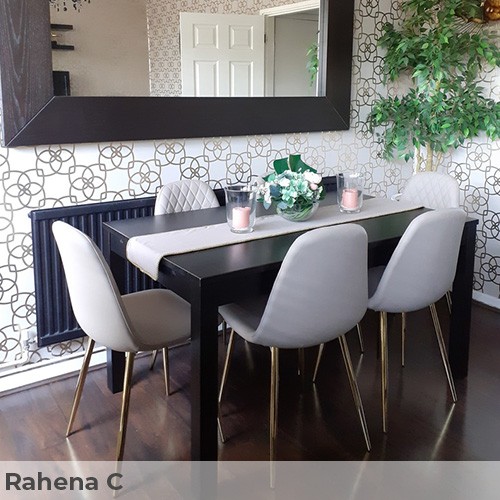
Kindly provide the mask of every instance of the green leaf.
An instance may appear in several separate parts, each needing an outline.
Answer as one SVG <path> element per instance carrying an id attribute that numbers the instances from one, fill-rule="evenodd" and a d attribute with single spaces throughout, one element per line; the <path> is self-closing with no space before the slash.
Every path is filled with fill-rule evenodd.
<path id="1" fill-rule="evenodd" d="M 289 169 L 288 163 L 288 159 L 286 158 L 282 158 L 284 159 L 280 159 L 274 160 L 273 165 L 274 169 L 277 174 L 280 174 Z"/>
<path id="2" fill-rule="evenodd" d="M 278 159 L 273 162 L 273 166 L 275 171 L 278 175 L 289 169 L 294 172 L 300 173 L 305 171 L 309 171 L 316 172 L 316 170 L 305 163 L 301 159 L 301 155 L 299 154 L 294 155 L 290 154 L 288 158 Z"/>

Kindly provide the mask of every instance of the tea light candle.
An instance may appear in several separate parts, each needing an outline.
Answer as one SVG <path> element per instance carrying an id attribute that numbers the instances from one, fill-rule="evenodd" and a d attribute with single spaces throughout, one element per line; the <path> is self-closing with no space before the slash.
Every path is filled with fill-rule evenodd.
<path id="1" fill-rule="evenodd" d="M 358 193 L 357 189 L 344 189 L 342 195 L 342 199 L 341 203 L 343 207 L 343 208 L 350 209 L 356 209 L 358 205 Z"/>
<path id="2" fill-rule="evenodd" d="M 250 223 L 250 207 L 234 207 L 232 211 L 232 225 L 233 229 L 241 230 L 249 227 Z"/>

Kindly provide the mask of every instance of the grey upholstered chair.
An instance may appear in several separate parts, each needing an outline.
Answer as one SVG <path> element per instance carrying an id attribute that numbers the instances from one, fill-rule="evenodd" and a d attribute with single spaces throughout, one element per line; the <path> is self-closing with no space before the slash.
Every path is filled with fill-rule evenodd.
<path id="1" fill-rule="evenodd" d="M 411 177 L 402 192 L 392 197 L 393 199 L 407 202 L 420 204 L 426 208 L 434 209 L 451 208 L 458 208 L 460 205 L 460 194 L 459 185 L 456 179 L 447 174 L 435 172 L 421 172 Z M 401 357 L 402 367 L 405 363 L 406 314 L 402 312 L 401 334 L 402 338 L 401 351 Z M 446 298 L 450 314 L 452 305 L 451 300 L 451 293 L 447 290 Z"/>
<path id="2" fill-rule="evenodd" d="M 89 237 L 77 229 L 61 221 L 53 222 L 52 228 L 63 264 L 72 306 L 77 321 L 89 338 L 88 344 L 77 385 L 66 435 L 69 436 L 76 414 L 95 342 L 113 350 L 127 353 L 120 426 L 118 437 L 116 460 L 123 460 L 134 357 L 137 352 L 158 349 L 166 351 L 169 346 L 188 340 L 190 333 L 190 305 L 173 292 L 162 289 L 142 291 L 121 296 L 109 268 L 97 246 Z M 168 376 L 167 356 L 164 356 L 165 382 Z"/>
<path id="3" fill-rule="evenodd" d="M 157 195 L 154 212 L 155 215 L 167 214 L 208 208 L 212 208 L 220 206 L 217 198 L 214 192 L 209 185 L 202 181 L 197 179 L 185 179 L 164 185 L 160 190 Z"/>
<path id="4" fill-rule="evenodd" d="M 229 362 L 233 348 L 235 331 L 248 342 L 270 347 L 272 364 L 271 369 L 270 459 L 276 459 L 276 446 L 278 403 L 278 353 L 281 348 L 303 348 L 316 345 L 339 338 L 351 388 L 361 423 L 368 451 L 371 447 L 363 407 L 344 334 L 353 328 L 365 314 L 367 303 L 367 235 L 362 227 L 352 224 L 322 228 L 310 231 L 297 238 L 286 255 L 269 296 L 264 296 L 254 300 L 222 306 L 218 311 L 233 328 L 229 343 L 219 396 L 221 401 L 228 372 Z"/>
<path id="5" fill-rule="evenodd" d="M 219 207 L 220 205 L 214 192 L 208 184 L 198 179 L 185 179 L 169 183 L 162 186 L 157 195 L 154 211 L 154 215 L 162 215 L 211 208 Z M 153 369 L 158 352 L 156 349 L 152 355 L 150 369 Z M 226 326 L 224 323 L 223 328 L 223 338 L 225 344 L 226 330 Z M 170 394 L 170 383 L 167 386 L 167 394 Z"/>
<path id="6" fill-rule="evenodd" d="M 416 203 L 421 203 L 424 207 L 433 209 L 450 208 L 458 208 L 460 203 L 460 195 L 458 182 L 451 176 L 446 174 L 435 172 L 421 172 L 412 176 L 407 183 L 403 191 L 392 198 L 398 199 L 402 201 Z"/>
<path id="7" fill-rule="evenodd" d="M 383 430 L 387 432 L 387 385 L 388 369 L 387 344 L 387 313 L 411 312 L 430 306 L 433 321 L 441 354 L 453 401 L 457 400 L 456 393 L 438 317 L 436 311 L 435 302 L 444 296 L 451 286 L 455 276 L 461 239 L 466 216 L 462 209 L 443 209 L 425 213 L 413 220 L 403 235 L 387 266 L 369 269 L 369 309 L 380 312 L 380 323 L 382 382 Z"/>

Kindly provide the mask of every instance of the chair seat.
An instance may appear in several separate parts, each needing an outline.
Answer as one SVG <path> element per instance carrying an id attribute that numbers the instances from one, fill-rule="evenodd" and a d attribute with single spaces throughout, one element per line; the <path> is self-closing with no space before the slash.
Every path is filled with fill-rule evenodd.
<path id="1" fill-rule="evenodd" d="M 238 303 L 233 303 L 219 307 L 219 313 L 224 319 L 241 337 L 248 341 L 253 342 L 253 337 L 259 325 L 269 297 L 268 295 L 263 295 L 247 301 Z"/>
<path id="2" fill-rule="evenodd" d="M 190 304 L 171 291 L 163 289 L 154 289 L 123 295 L 122 299 L 131 322 L 136 330 L 136 340 L 141 350 L 151 350 L 158 349 L 189 339 L 191 330 L 190 321 Z"/>
<path id="3" fill-rule="evenodd" d="M 377 266 L 368 270 L 368 297 L 371 298 L 376 291 L 379 284 L 381 278 L 385 270 L 386 266 Z M 370 307 L 370 302 L 369 305 Z"/>

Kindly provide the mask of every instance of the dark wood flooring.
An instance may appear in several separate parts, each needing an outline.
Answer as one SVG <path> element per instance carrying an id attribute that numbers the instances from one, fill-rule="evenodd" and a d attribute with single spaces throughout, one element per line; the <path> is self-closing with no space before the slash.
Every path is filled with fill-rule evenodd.
<path id="1" fill-rule="evenodd" d="M 303 381 L 297 374 L 297 351 L 281 352 L 278 440 L 278 460 L 500 460 L 500 358 L 499 313 L 475 305 L 473 309 L 472 339 L 469 378 L 457 382 L 458 404 L 452 404 L 428 309 L 409 314 L 405 368 L 400 366 L 400 316 L 389 316 L 389 434 L 383 435 L 381 428 L 380 373 L 376 350 L 378 316 L 369 312 L 363 321 L 365 353 L 360 355 L 356 332 L 349 333 L 348 340 L 363 400 L 373 448 L 367 453 L 337 341 L 327 345 L 316 385 L 310 382 L 316 351 L 311 349 L 306 352 L 307 376 Z M 51 383 L 0 398 L 0 460 L 114 460 L 121 400 L 121 394 L 112 395 L 107 389 L 105 371 L 101 369 L 89 373 L 72 437 L 66 439 L 64 435 L 77 377 Z M 190 458 L 189 345 L 171 351 L 172 395 L 166 399 L 160 361 L 153 372 L 148 371 L 149 357 L 137 360 L 135 371 L 125 456 L 125 460 L 186 460 Z M 222 409 L 228 442 L 219 446 L 219 458 L 226 460 L 268 460 L 269 373 L 270 357 L 268 349 L 246 344 L 240 337 L 236 344 L 229 381 Z M 445 303 L 439 303 L 438 311 L 445 331 L 448 327 L 448 315 Z M 220 344 L 221 364 L 223 359 L 223 348 Z"/>

